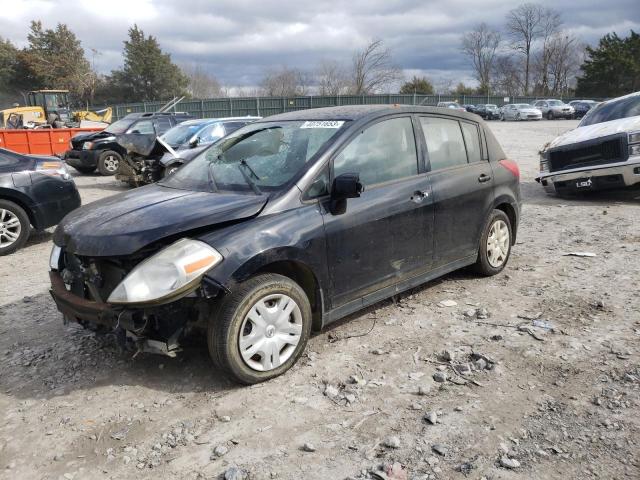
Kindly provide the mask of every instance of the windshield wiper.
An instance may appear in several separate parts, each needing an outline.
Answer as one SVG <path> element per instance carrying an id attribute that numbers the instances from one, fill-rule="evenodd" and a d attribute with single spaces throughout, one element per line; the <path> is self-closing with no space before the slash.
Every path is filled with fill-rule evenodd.
<path id="1" fill-rule="evenodd" d="M 257 180 L 261 180 L 260 179 L 253 170 L 248 164 L 244 158 L 239 162 L 238 167 L 242 175 L 245 180 L 250 186 L 256 195 L 261 195 L 261 191 L 258 186 L 255 182 L 246 172 L 243 168 L 244 167 L 250 171 L 254 175 Z"/>

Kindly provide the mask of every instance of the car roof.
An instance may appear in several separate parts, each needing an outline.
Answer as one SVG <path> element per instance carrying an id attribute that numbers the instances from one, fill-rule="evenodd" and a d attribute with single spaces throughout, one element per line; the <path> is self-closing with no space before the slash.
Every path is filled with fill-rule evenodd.
<path id="1" fill-rule="evenodd" d="M 379 117 L 396 113 L 419 113 L 445 115 L 455 116 L 471 120 L 478 121 L 477 115 L 461 110 L 446 109 L 430 106 L 394 105 L 353 105 L 345 106 L 327 107 L 294 111 L 262 118 L 261 122 L 306 120 L 311 121 L 334 120 L 349 120 L 354 121 Z"/>
<path id="2" fill-rule="evenodd" d="M 185 112 L 137 112 L 131 113 L 126 115 L 123 119 L 131 119 L 146 118 L 150 118 L 164 116 L 174 116 L 178 117 L 182 116 L 191 117 L 193 116 L 189 113 Z"/>
<path id="3" fill-rule="evenodd" d="M 193 119 L 184 121 L 179 124 L 182 125 L 205 125 L 210 123 L 223 122 L 227 122 L 250 121 L 254 121 L 262 118 L 263 117 L 251 116 L 247 116 L 243 117 L 229 117 L 215 118 Z"/>

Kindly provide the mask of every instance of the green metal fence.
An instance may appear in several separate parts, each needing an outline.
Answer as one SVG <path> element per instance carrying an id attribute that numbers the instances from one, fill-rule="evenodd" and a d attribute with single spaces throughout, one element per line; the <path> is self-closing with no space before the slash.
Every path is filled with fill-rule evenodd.
<path id="1" fill-rule="evenodd" d="M 451 101 L 456 101 L 460 104 L 494 104 L 501 106 L 507 103 L 530 103 L 540 98 L 531 96 L 527 97 L 514 97 L 475 95 L 448 95 L 384 94 L 382 95 L 349 95 L 327 96 L 279 97 L 238 97 L 184 100 L 177 105 L 176 110 L 189 113 L 198 118 L 219 118 L 223 117 L 255 115 L 264 117 L 285 112 L 314 108 L 347 105 L 396 104 L 436 106 L 438 102 Z M 167 102 L 161 101 L 114 105 L 113 110 L 115 121 L 130 113 L 143 112 L 155 112 Z M 568 102 L 573 98 L 563 98 Z"/>

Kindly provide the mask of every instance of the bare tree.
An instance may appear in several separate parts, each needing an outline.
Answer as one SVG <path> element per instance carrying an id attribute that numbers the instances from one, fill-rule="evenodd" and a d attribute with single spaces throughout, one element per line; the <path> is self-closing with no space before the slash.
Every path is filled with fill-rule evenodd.
<path id="1" fill-rule="evenodd" d="M 542 34 L 541 25 L 544 9 L 540 4 L 526 3 L 512 10 L 507 15 L 507 21 L 506 28 L 509 36 L 514 41 L 513 48 L 524 55 L 525 70 L 524 77 L 524 94 L 528 95 L 529 90 L 530 70 L 533 43 Z"/>
<path id="2" fill-rule="evenodd" d="M 554 38 L 561 32 L 562 20 L 559 13 L 551 9 L 545 9 L 542 14 L 541 27 L 541 38 L 542 42 L 541 49 L 536 56 L 535 63 L 537 82 L 536 88 L 537 92 L 543 95 L 547 95 L 550 91 L 549 80 L 549 67 L 554 53 L 553 44 Z"/>
<path id="3" fill-rule="evenodd" d="M 567 94 L 575 79 L 579 71 L 584 55 L 584 46 L 580 44 L 576 38 L 572 36 L 559 33 L 550 40 L 548 48 L 550 52 L 549 71 L 549 86 L 551 94 Z"/>
<path id="4" fill-rule="evenodd" d="M 264 76 L 261 84 L 264 96 L 288 97 L 305 95 L 308 89 L 310 82 L 308 74 L 295 69 L 283 66 L 278 69 L 268 69 Z"/>
<path id="5" fill-rule="evenodd" d="M 348 76 L 344 67 L 336 61 L 330 60 L 323 60 L 318 67 L 317 72 L 317 79 L 320 95 L 329 95 L 333 96 L 347 93 L 349 86 Z"/>
<path id="6" fill-rule="evenodd" d="M 513 57 L 509 55 L 500 55 L 495 58 L 494 69 L 492 76 L 492 90 L 510 96 L 515 96 L 524 90 L 523 84 L 526 82 L 521 73 L 520 63 L 515 61 Z"/>
<path id="7" fill-rule="evenodd" d="M 206 71 L 198 64 L 194 64 L 190 65 L 182 65 L 181 68 L 182 71 L 189 81 L 187 88 L 188 93 L 195 98 L 209 98 L 221 96 L 222 92 L 222 89 L 220 84 L 216 77 Z"/>
<path id="8" fill-rule="evenodd" d="M 462 52 L 471 59 L 475 71 L 475 75 L 480 84 L 480 90 L 483 92 L 488 92 L 490 85 L 491 75 L 496 56 L 496 52 L 500 43 L 501 38 L 499 32 L 490 28 L 487 24 L 481 23 L 473 30 L 463 35 L 462 40 Z"/>
<path id="9" fill-rule="evenodd" d="M 353 62 L 351 76 L 351 93 L 358 95 L 378 92 L 388 87 L 392 84 L 402 79 L 401 71 L 393 62 L 391 53 L 389 49 L 385 48 L 382 40 L 372 40 L 365 48 L 355 53 L 353 57 Z"/>

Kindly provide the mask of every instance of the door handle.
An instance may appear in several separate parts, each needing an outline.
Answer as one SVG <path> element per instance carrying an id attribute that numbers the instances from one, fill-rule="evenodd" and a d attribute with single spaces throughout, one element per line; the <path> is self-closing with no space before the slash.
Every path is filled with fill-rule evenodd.
<path id="1" fill-rule="evenodd" d="M 411 197 L 411 201 L 418 203 L 429 196 L 429 191 L 424 191 L 416 190 Z"/>
<path id="2" fill-rule="evenodd" d="M 483 173 L 478 177 L 478 181 L 481 183 L 484 183 L 490 181 L 492 177 Z"/>

